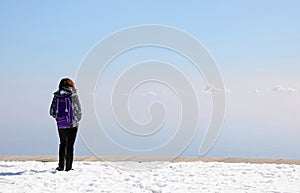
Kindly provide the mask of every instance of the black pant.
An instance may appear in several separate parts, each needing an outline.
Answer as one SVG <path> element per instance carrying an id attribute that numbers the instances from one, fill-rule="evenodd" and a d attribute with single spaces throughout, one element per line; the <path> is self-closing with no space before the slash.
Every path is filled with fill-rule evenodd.
<path id="1" fill-rule="evenodd" d="M 58 129 L 60 141 L 59 150 L 59 167 L 64 168 L 66 165 L 65 170 L 71 170 L 72 168 L 73 159 L 74 145 L 78 128 L 77 127 L 73 127 L 73 128 L 62 129 Z"/>

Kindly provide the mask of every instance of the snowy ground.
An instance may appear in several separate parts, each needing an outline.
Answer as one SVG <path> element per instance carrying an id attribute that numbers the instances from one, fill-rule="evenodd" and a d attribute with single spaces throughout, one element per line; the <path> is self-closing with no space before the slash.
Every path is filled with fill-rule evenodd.
<path id="1" fill-rule="evenodd" d="M 163 162 L 102 162 L 74 162 L 74 170 L 67 172 L 58 172 L 54 170 L 57 163 L 53 162 L 36 162 L 32 161 L 20 162 L 8 162 L 0 161 L 0 192 L 6 193 L 7 192 L 61 192 L 65 193 L 70 192 L 143 192 L 155 193 L 160 192 L 180 193 L 201 192 L 251 192 L 255 193 L 262 192 L 300 192 L 300 165 L 276 164 L 257 164 L 235 163 L 207 162 L 179 162 L 175 163 Z"/>

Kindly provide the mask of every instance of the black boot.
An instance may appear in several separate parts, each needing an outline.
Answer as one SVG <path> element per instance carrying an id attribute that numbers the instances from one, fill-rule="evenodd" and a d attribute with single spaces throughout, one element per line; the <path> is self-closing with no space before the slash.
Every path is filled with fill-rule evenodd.
<path id="1" fill-rule="evenodd" d="M 59 167 L 56 168 L 57 171 L 63 171 L 63 168 L 59 166 Z"/>

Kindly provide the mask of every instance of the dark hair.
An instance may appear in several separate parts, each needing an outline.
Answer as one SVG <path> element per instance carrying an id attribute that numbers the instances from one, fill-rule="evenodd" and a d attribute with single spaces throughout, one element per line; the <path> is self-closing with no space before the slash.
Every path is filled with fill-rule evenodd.
<path id="1" fill-rule="evenodd" d="M 61 90 L 65 87 L 72 87 L 75 91 L 75 87 L 74 83 L 71 79 L 67 78 L 63 78 L 63 80 L 62 78 L 59 84 L 59 90 Z"/>

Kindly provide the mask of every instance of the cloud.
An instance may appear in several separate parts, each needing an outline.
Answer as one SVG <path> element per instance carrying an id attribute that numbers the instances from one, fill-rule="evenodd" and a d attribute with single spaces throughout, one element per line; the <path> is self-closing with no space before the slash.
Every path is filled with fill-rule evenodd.
<path id="1" fill-rule="evenodd" d="M 231 89 L 225 88 L 225 93 L 230 94 L 232 93 Z"/>
<path id="2" fill-rule="evenodd" d="M 265 92 L 263 90 L 259 89 L 255 89 L 254 92 L 255 94 L 259 94 Z"/>
<path id="3" fill-rule="evenodd" d="M 211 85 L 206 86 L 203 91 L 203 93 L 208 94 L 210 94 L 218 92 L 224 92 L 224 91 L 226 92 L 224 93 L 231 94 L 231 89 L 225 88 L 224 90 L 216 87 L 214 84 L 209 84 Z"/>
<path id="4" fill-rule="evenodd" d="M 296 86 L 292 87 L 284 87 L 280 85 L 277 85 L 272 88 L 262 89 L 260 89 L 256 88 L 253 92 L 256 94 L 261 94 L 274 92 L 272 93 L 295 93 L 300 91 L 300 87 Z"/>
<path id="5" fill-rule="evenodd" d="M 298 91 L 298 89 L 293 87 L 285 87 L 278 85 L 276 85 L 273 89 L 272 87 L 272 91 L 275 92 L 289 93 L 293 93 Z"/>

